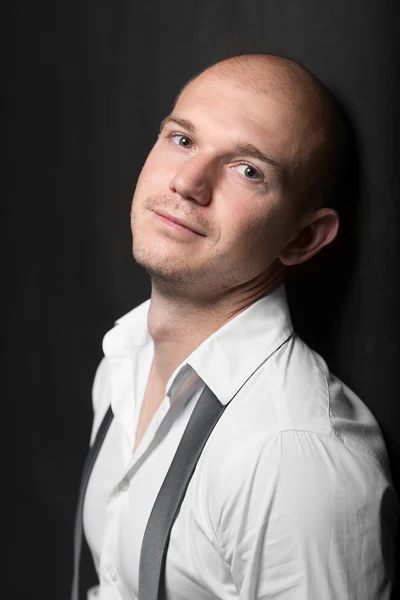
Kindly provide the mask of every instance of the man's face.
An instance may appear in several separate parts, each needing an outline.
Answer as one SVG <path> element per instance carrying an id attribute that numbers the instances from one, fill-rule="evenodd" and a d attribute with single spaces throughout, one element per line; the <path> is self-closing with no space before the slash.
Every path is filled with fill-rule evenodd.
<path id="1" fill-rule="evenodd" d="M 259 95 L 207 71 L 190 83 L 180 96 L 170 118 L 166 120 L 139 176 L 132 203 L 131 220 L 134 257 L 149 273 L 153 280 L 171 285 L 171 289 L 207 298 L 250 282 L 267 270 L 293 235 L 295 225 L 291 184 L 291 174 L 304 133 L 299 115 L 281 92 L 274 89 L 267 95 Z M 175 228 L 156 212 L 165 211 L 192 224 L 201 234 Z M 247 145 L 251 145 L 261 152 L 256 156 Z M 270 158 L 263 161 L 261 153 Z"/>

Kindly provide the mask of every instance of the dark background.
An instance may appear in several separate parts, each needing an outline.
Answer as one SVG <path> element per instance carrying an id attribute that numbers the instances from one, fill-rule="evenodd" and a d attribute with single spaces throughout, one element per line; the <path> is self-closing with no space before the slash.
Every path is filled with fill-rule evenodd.
<path id="1" fill-rule="evenodd" d="M 308 268 L 290 284 L 289 294 L 295 326 L 307 342 L 324 356 L 333 371 L 365 401 L 380 422 L 390 453 L 397 489 L 400 481 L 400 459 L 398 399 L 399 343 L 399 241 L 400 210 L 399 187 L 399 54 L 396 0 L 375 2 L 339 0 L 323 3 L 316 0 L 226 0 L 169 2 L 17 0 L 9 4 L 3 21 L 6 166 L 1 219 L 5 281 L 2 335 L 4 396 L 5 484 L 8 506 L 4 518 L 6 565 L 1 597 L 15 599 L 68 600 L 72 571 L 72 530 L 79 479 L 91 427 L 91 387 L 95 369 L 102 355 L 101 340 L 114 321 L 150 295 L 149 277 L 132 261 L 129 216 L 132 191 L 145 158 L 155 140 L 161 120 L 170 110 L 177 91 L 190 77 L 214 61 L 236 52 L 255 51 L 283 53 L 303 62 L 337 92 L 351 117 L 358 149 L 352 160 L 359 173 L 358 187 L 349 188 L 347 211 L 352 217 L 333 249 L 324 251 L 326 269 Z"/>

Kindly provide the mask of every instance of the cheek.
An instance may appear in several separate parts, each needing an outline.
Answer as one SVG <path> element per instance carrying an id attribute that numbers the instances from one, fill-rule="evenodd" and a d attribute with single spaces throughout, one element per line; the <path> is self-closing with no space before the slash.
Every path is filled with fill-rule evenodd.
<path id="1" fill-rule="evenodd" d="M 254 253 L 254 247 L 258 242 L 261 237 L 261 232 L 263 228 L 260 218 L 251 213 L 250 211 L 243 209 L 243 203 L 236 204 L 231 202 L 228 209 L 221 212 L 217 217 L 220 228 L 220 234 L 219 245 L 227 253 L 233 256 L 241 256 Z"/>
<path id="2" fill-rule="evenodd" d="M 149 155 L 142 169 L 138 178 L 136 189 L 139 189 L 144 186 L 148 186 L 153 179 L 150 175 L 158 172 L 155 167 L 153 159 L 151 155 Z"/>
<path id="3" fill-rule="evenodd" d="M 267 208 L 269 203 L 255 194 L 234 194 L 232 188 L 224 191 L 224 200 L 220 204 L 222 209 L 220 215 L 220 221 L 225 227 L 227 233 L 238 241 L 242 239 L 247 240 L 254 235 L 259 235 L 259 231 L 266 226 L 265 224 L 269 217 Z"/>
<path id="4" fill-rule="evenodd" d="M 136 190 L 146 186 L 146 190 L 151 187 L 155 188 L 159 182 L 163 182 L 165 186 L 165 161 L 163 161 L 156 144 L 149 154 L 143 166 L 137 181 Z"/>
<path id="5" fill-rule="evenodd" d="M 270 255 L 277 253 L 280 249 L 282 235 L 283 215 L 280 215 L 275 205 L 270 205 L 266 210 L 266 205 L 258 198 L 252 198 L 253 204 L 249 204 L 246 199 L 247 204 L 240 203 L 240 205 L 232 208 L 221 216 L 221 239 L 220 241 L 230 254 L 239 257 L 252 257 Z"/>

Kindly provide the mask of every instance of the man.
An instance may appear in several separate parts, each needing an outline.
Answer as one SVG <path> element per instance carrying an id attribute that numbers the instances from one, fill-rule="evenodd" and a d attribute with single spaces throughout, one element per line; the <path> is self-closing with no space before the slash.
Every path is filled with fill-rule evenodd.
<path id="1" fill-rule="evenodd" d="M 206 443 L 171 532 L 165 566 L 166 593 L 169 600 L 240 600 L 383 599 L 390 598 L 392 549 L 397 507 L 388 471 L 387 456 L 379 427 L 367 407 L 345 384 L 329 372 L 326 362 L 293 333 L 283 282 L 288 269 L 313 257 L 338 234 L 339 216 L 329 204 L 343 153 L 345 134 L 340 115 L 329 93 L 306 69 L 289 59 L 260 54 L 236 56 L 211 66 L 189 82 L 181 92 L 170 115 L 162 123 L 159 136 L 144 165 L 134 193 L 131 216 L 134 258 L 151 275 L 152 297 L 119 320 L 102 341 L 105 355 L 96 374 L 93 390 L 94 414 L 92 441 L 110 404 L 114 415 L 91 475 L 84 503 L 84 529 L 99 577 L 99 586 L 88 595 L 105 600 L 138 599 L 139 563 L 143 536 L 153 505 L 193 410 L 206 385 L 223 405 L 228 405 Z"/>

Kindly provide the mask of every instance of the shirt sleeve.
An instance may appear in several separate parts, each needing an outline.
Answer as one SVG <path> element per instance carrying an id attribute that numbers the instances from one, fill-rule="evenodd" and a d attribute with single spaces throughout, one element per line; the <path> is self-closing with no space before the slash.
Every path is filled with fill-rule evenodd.
<path id="1" fill-rule="evenodd" d="M 303 431 L 286 431 L 277 434 L 267 442 L 253 440 L 249 446 L 226 458 L 221 474 L 219 494 L 221 501 L 217 535 L 222 553 L 229 566 L 240 600 L 389 600 L 390 596 L 395 523 L 397 517 L 395 492 L 375 459 L 359 449 L 345 446 L 341 441 L 331 437 Z"/>

